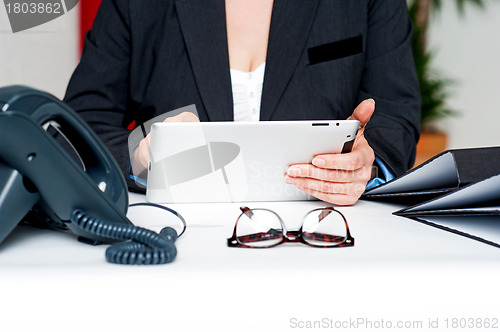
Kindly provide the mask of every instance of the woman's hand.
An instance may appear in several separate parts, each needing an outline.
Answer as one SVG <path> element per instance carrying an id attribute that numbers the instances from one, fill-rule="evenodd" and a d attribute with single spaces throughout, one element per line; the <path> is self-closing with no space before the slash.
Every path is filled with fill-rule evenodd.
<path id="1" fill-rule="evenodd" d="M 150 134 L 149 134 L 143 139 L 142 139 L 137 147 L 134 151 L 133 156 L 131 161 L 132 171 L 133 174 L 138 175 L 145 171 L 147 169 L 149 160 Z M 170 118 L 166 118 L 163 122 L 199 122 L 198 117 L 192 113 L 188 112 L 184 112 Z"/>
<path id="2" fill-rule="evenodd" d="M 372 177 L 372 171 L 375 158 L 374 152 L 363 135 L 364 127 L 370 119 L 375 109 L 375 103 L 373 99 L 367 99 L 362 102 L 348 119 L 360 121 L 360 127 L 352 151 L 345 154 L 321 154 L 314 157 L 312 164 L 297 164 L 291 165 L 285 177 L 287 183 L 292 184 L 307 193 L 323 201 L 338 205 L 351 205 L 357 202 L 359 198 L 364 191 L 368 182 Z"/>

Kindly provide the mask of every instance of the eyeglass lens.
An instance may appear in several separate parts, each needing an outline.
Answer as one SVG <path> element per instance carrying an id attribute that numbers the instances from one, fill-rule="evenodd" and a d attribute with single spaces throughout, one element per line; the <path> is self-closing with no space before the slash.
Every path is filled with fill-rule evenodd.
<path id="1" fill-rule="evenodd" d="M 326 209 L 320 209 L 318 210 L 314 210 L 310 212 L 304 217 L 302 227 L 302 237 L 304 241 L 312 245 L 319 246 L 335 246 L 345 241 L 347 237 L 347 228 L 344 219 L 340 213 L 334 210 Z"/>
<path id="2" fill-rule="evenodd" d="M 281 242 L 283 238 L 283 229 L 281 221 L 278 215 L 271 211 L 259 209 L 255 209 L 251 210 L 248 210 L 241 215 L 237 221 L 236 236 L 239 243 L 254 247 L 265 247 L 272 246 Z"/>

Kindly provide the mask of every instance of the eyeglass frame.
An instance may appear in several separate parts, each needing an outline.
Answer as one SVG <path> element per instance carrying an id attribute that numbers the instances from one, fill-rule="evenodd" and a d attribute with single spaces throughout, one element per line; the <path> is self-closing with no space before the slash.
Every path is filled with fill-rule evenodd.
<path id="1" fill-rule="evenodd" d="M 342 213 L 333 207 L 317 208 L 312 210 L 305 214 L 302 220 L 300 228 L 297 230 L 287 230 L 285 224 L 280 216 L 275 212 L 269 209 L 261 208 L 251 209 L 245 206 L 246 207 L 239 207 L 242 212 L 238 217 L 235 224 L 232 236 L 226 240 L 228 247 L 249 248 L 254 249 L 269 248 L 277 246 L 286 242 L 299 242 L 313 247 L 322 248 L 330 248 L 349 247 L 354 246 L 354 238 L 351 236 L 348 224 L 346 219 Z M 236 230 L 240 219 L 242 216 L 253 210 L 267 211 L 274 214 L 278 219 L 282 227 L 282 238 L 280 242 L 266 246 L 250 246 L 240 243 L 236 234 Z M 324 245 L 314 245 L 304 240 L 302 236 L 302 230 L 305 218 L 311 213 L 320 210 L 329 210 L 333 212 L 337 212 L 342 218 L 346 227 L 346 235 L 344 241 L 335 245 L 328 246 Z"/>

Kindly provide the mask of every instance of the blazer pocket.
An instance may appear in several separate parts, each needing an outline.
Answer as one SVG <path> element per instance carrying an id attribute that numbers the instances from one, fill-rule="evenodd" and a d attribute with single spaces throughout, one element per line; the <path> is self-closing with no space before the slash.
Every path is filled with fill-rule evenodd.
<path id="1" fill-rule="evenodd" d="M 362 53 L 363 49 L 363 44 L 362 35 L 317 46 L 308 49 L 308 53 L 309 61 L 310 65 L 312 65 L 324 62 L 338 59 L 357 54 Z"/>

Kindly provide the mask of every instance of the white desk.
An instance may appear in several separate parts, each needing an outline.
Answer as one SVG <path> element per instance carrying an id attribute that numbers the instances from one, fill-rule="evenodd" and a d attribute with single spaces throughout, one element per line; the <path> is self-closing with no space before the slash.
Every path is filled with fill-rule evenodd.
<path id="1" fill-rule="evenodd" d="M 178 255 L 173 263 L 160 266 L 120 266 L 107 263 L 104 257 L 105 246 L 94 247 L 79 243 L 71 235 L 19 226 L 0 247 L 0 331 L 182 331 L 186 330 L 213 331 L 280 331 L 313 330 L 299 327 L 319 321 L 323 330 L 360 331 L 377 330 L 412 331 L 445 330 L 447 318 L 450 329 L 454 318 L 498 319 L 496 330 L 500 330 L 500 249 L 390 214 L 398 207 L 385 204 L 361 201 L 353 207 L 338 208 L 346 217 L 356 243 L 354 247 L 330 249 L 313 248 L 300 244 L 284 244 L 276 248 L 260 249 L 227 248 L 226 239 L 231 235 L 239 210 L 239 204 L 203 204 L 170 206 L 183 215 L 189 225 L 186 233 L 177 241 Z M 281 215 L 289 229 L 296 227 L 304 214 L 314 207 L 325 206 L 320 202 L 254 203 L 248 206 L 271 208 Z M 421 328 L 396 328 L 395 324 L 420 324 Z M 144 201 L 144 196 L 131 194 L 131 202 Z M 434 323 L 438 319 L 439 328 L 428 329 L 429 319 Z M 358 327 L 346 324 L 350 322 L 359 322 Z M 482 329 L 472 328 L 464 330 L 477 331 Z"/>

